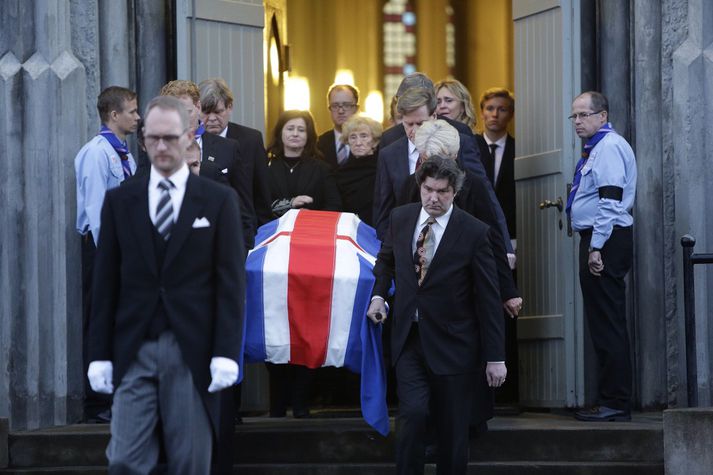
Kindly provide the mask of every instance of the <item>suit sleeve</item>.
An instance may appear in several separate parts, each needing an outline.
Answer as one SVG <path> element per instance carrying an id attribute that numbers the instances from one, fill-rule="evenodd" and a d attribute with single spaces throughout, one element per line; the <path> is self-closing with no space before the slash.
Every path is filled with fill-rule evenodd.
<path id="1" fill-rule="evenodd" d="M 487 231 L 483 231 L 474 244 L 474 250 L 471 265 L 473 280 L 473 287 L 479 321 L 481 344 L 484 361 L 505 361 L 505 334 L 502 304 L 498 288 L 498 279 L 495 261 L 490 244 Z"/>
<path id="2" fill-rule="evenodd" d="M 487 182 L 477 177 L 473 176 L 468 204 L 469 208 L 468 210 L 474 216 L 490 226 L 489 238 L 496 263 L 500 292 L 502 300 L 505 301 L 520 296 L 514 280 L 507 258 L 507 254 L 501 230 L 498 224 L 496 210 L 488 198 L 487 191 L 488 186 Z"/>
<path id="3" fill-rule="evenodd" d="M 395 258 L 393 252 L 393 240 L 391 226 L 389 226 L 379 252 L 373 269 L 373 273 L 375 277 L 375 282 L 371 296 L 377 295 L 383 298 L 387 297 L 391 287 L 395 274 Z"/>
<path id="4" fill-rule="evenodd" d="M 385 156 L 380 149 L 377 164 L 377 169 L 374 192 L 373 215 L 374 226 L 379 239 L 383 241 L 389 225 L 389 213 L 394 207 L 394 199 L 388 174 Z"/>
<path id="5" fill-rule="evenodd" d="M 469 138 L 461 135 L 461 146 L 458 158 L 460 165 L 465 169 L 469 170 L 477 176 L 488 182 L 487 187 L 489 199 L 496 213 L 497 222 L 504 240 L 504 243 L 507 253 L 514 253 L 508 232 L 506 219 L 494 190 L 487 177 L 484 167 L 480 158 L 480 153 L 476 145 L 475 137 Z"/>
<path id="6" fill-rule="evenodd" d="M 95 258 L 92 287 L 91 306 L 91 311 L 88 328 L 88 345 L 89 361 L 106 360 L 113 361 L 113 343 L 114 325 L 119 294 L 121 270 L 121 257 L 114 212 L 114 206 L 109 192 L 104 201 L 101 214 L 102 229 Z"/>
<path id="7" fill-rule="evenodd" d="M 245 252 L 241 246 L 236 246 L 235 242 L 243 241 L 239 206 L 237 196 L 232 192 L 226 192 L 226 197 L 222 202 L 216 227 L 214 273 L 215 271 L 215 303 L 213 345 L 213 356 L 220 356 L 239 361 L 240 353 L 243 345 L 244 331 L 245 273 Z"/>
<path id="8" fill-rule="evenodd" d="M 269 181 L 267 163 L 267 155 L 263 144 L 262 135 L 258 133 L 255 138 L 253 146 L 254 172 L 253 181 L 253 192 L 255 213 L 258 227 L 273 219 L 271 205 L 271 193 L 269 185 Z"/>
<path id="9" fill-rule="evenodd" d="M 254 245 L 254 237 L 255 233 L 254 224 L 254 211 L 250 191 L 249 180 L 242 165 L 239 153 L 238 145 L 235 141 L 230 140 L 230 150 L 233 166 L 230 167 L 229 174 L 229 179 L 231 187 L 237 192 L 239 200 L 240 217 L 242 224 L 242 232 L 243 242 L 246 250 L 251 249 Z"/>

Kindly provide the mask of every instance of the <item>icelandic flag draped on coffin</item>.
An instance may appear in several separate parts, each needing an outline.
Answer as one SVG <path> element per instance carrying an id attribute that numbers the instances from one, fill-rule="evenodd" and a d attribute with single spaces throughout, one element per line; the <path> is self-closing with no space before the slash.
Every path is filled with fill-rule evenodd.
<path id="1" fill-rule="evenodd" d="M 364 419 L 382 435 L 388 434 L 389 426 L 386 402 L 386 378 L 383 365 L 381 341 L 381 325 L 374 325 L 366 316 L 374 281 L 372 271 L 380 245 L 374 230 L 351 213 L 303 210 L 291 210 L 280 218 L 260 227 L 256 240 L 257 246 L 249 253 L 246 264 L 247 288 L 245 358 L 248 362 L 292 363 L 314 368 L 325 366 L 344 367 L 361 375 L 361 405 Z"/>

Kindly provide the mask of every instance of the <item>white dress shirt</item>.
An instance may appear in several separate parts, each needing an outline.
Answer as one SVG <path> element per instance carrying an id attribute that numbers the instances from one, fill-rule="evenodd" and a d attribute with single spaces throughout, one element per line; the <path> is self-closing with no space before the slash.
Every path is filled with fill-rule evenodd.
<path id="1" fill-rule="evenodd" d="M 493 178 L 494 184 L 497 184 L 498 180 L 499 171 L 501 167 L 505 147 L 507 139 L 507 134 L 503 135 L 501 138 L 496 141 L 492 141 L 486 134 L 482 134 L 489 148 L 492 143 L 497 144 L 497 148 L 495 150 L 495 154 L 494 173 Z"/>
<path id="2" fill-rule="evenodd" d="M 419 157 L 419 153 L 414 144 L 408 138 L 409 168 L 409 173 L 414 174 L 416 169 L 416 165 Z"/>
<path id="3" fill-rule="evenodd" d="M 431 233 L 434 240 L 434 257 L 443 235 L 443 234 L 452 214 L 453 208 L 452 203 L 448 210 L 442 215 L 435 218 L 435 222 L 431 226 Z M 427 223 L 430 216 L 423 207 L 421 209 L 412 240 L 412 253 L 416 253 L 416 245 L 420 232 Z"/>
<path id="4" fill-rule="evenodd" d="M 190 172 L 185 162 L 182 167 L 167 178 L 172 182 L 173 186 L 169 191 L 172 203 L 174 224 L 177 221 L 185 193 L 187 180 Z M 152 166 L 150 172 L 148 194 L 150 219 L 155 225 L 156 219 L 156 209 L 163 191 L 158 185 L 165 177 L 162 175 Z"/>

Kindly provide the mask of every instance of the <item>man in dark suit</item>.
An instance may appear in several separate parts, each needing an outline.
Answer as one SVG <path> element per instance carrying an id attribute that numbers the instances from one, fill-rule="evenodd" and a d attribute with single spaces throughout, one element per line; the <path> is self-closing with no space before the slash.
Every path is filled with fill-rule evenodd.
<path id="1" fill-rule="evenodd" d="M 269 183 L 267 168 L 267 157 L 261 132 L 255 129 L 229 121 L 233 111 L 234 101 L 234 95 L 223 78 L 204 79 L 199 85 L 201 110 L 201 116 L 207 132 L 236 141 L 239 149 L 239 163 L 255 213 L 254 225 L 255 229 L 265 223 L 272 220 Z"/>
<path id="2" fill-rule="evenodd" d="M 185 152 L 193 137 L 185 107 L 176 98 L 159 96 L 147 106 L 144 139 L 152 165 L 150 174 L 107 193 L 102 212 L 102 231 L 98 246 L 90 328 L 89 350 L 91 359 L 88 375 L 93 390 L 109 394 L 116 388 L 112 410 L 111 438 L 107 452 L 110 473 L 149 473 L 157 464 L 160 444 L 155 427 L 160 423 L 169 473 L 208 473 L 219 413 L 217 392 L 235 383 L 238 378 L 238 364 L 243 335 L 243 313 L 245 282 L 242 240 L 237 197 L 231 189 L 190 173 L 185 163 Z"/>
<path id="3" fill-rule="evenodd" d="M 378 237 L 382 240 L 387 229 L 389 214 L 394 207 L 404 183 L 415 171 L 419 163 L 418 158 L 419 154 L 413 142 L 413 137 L 420 126 L 426 121 L 435 120 L 436 98 L 432 88 L 408 88 L 399 98 L 398 110 L 402 117 L 402 127 L 407 134 L 386 147 L 380 149 L 375 184 L 373 218 Z M 461 167 L 470 171 L 478 176 L 485 177 L 485 172 L 473 139 L 460 133 L 460 145 L 458 155 L 458 161 Z M 490 187 L 491 201 L 498 215 L 498 220 L 505 242 L 506 249 L 510 252 L 510 241 L 507 231 L 504 217 L 494 193 Z"/>
<path id="4" fill-rule="evenodd" d="M 514 168 L 515 146 L 515 139 L 509 135 L 507 130 L 514 113 L 514 97 L 508 89 L 496 87 L 486 90 L 481 96 L 480 102 L 481 118 L 484 125 L 483 134 L 475 135 L 480 151 L 480 155 L 488 178 L 495 190 L 496 195 L 505 215 L 508 229 L 511 239 L 516 239 L 515 219 L 516 215 Z"/>
<path id="5" fill-rule="evenodd" d="M 345 84 L 335 84 L 330 87 L 327 95 L 328 103 L 328 107 L 334 127 L 330 130 L 319 136 L 317 146 L 327 163 L 336 168 L 344 164 L 348 159 L 350 152 L 348 144 L 341 142 L 342 125 L 358 110 L 359 102 L 359 92 L 357 88 L 351 85 Z"/>
<path id="6" fill-rule="evenodd" d="M 163 96 L 172 96 L 180 100 L 184 105 L 189 116 L 189 124 L 194 133 L 195 140 L 201 148 L 201 163 L 210 162 L 217 166 L 221 173 L 226 176 L 231 187 L 236 191 L 239 198 L 245 251 L 253 248 L 255 231 L 255 214 L 249 180 L 241 164 L 240 153 L 237 143 L 206 131 L 206 126 L 199 121 L 201 108 L 200 93 L 197 85 L 191 81 L 183 80 L 175 80 L 165 84 L 160 93 Z"/>
<path id="7" fill-rule="evenodd" d="M 391 340 L 391 354 L 396 373 L 399 407 L 396 430 L 396 461 L 398 474 L 420 474 L 424 467 L 424 443 L 427 416 L 431 416 L 437 427 L 437 473 L 466 474 L 468 458 L 468 425 L 476 378 L 485 378 L 490 386 L 499 386 L 505 381 L 503 322 L 496 267 L 488 236 L 489 227 L 453 205 L 453 200 L 463 181 L 463 174 L 454 161 L 436 156 L 423 163 L 416 175 L 422 202 L 393 209 L 389 228 L 374 267 L 375 282 L 372 300 L 367 315 L 374 323 L 383 322 L 386 314 L 384 300 L 394 280 L 396 289 Z"/>
<path id="8" fill-rule="evenodd" d="M 420 72 L 415 72 L 404 77 L 399 86 L 395 95 L 396 101 L 407 90 L 413 87 L 427 88 L 435 92 L 433 81 L 426 75 Z M 385 130 L 380 141 L 380 146 L 384 147 L 407 135 L 399 120 L 399 123 Z M 437 115 L 438 119 L 446 120 L 449 124 L 456 128 L 459 132 L 470 138 L 473 138 L 473 132 L 467 125 L 461 122 L 452 120 L 446 116 Z"/>

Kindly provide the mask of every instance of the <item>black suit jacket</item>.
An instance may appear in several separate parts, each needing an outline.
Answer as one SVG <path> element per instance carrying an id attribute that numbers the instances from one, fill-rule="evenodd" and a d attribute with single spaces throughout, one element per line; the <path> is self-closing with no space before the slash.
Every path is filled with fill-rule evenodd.
<path id="1" fill-rule="evenodd" d="M 498 276 L 500 294 L 503 302 L 520 296 L 508 262 L 503 238 L 497 220 L 497 213 L 488 197 L 488 181 L 467 171 L 462 188 L 455 196 L 454 204 L 472 216 L 482 221 L 490 227 L 489 238 L 496 264 Z M 397 201 L 397 206 L 412 203 L 420 203 L 420 191 L 413 174 L 404 184 L 404 186 Z"/>
<path id="2" fill-rule="evenodd" d="M 419 317 L 418 327 L 425 359 L 430 369 L 437 375 L 449 375 L 475 372 L 486 361 L 505 361 L 504 322 L 495 264 L 488 237 L 488 226 L 454 206 L 452 214 L 422 285 L 418 285 L 414 270 L 412 242 L 421 208 L 421 204 L 411 204 L 393 209 L 389 230 L 380 250 L 373 272 L 376 278 L 373 295 L 386 296 L 394 279 L 396 290 L 392 318 L 391 352 L 394 365 L 398 361 L 411 327 L 417 308 Z"/>
<path id="3" fill-rule="evenodd" d="M 341 211 L 341 201 L 332 169 L 321 160 L 308 157 L 303 157 L 300 164 L 299 177 L 295 194 L 290 193 L 288 182 L 289 171 L 281 158 L 274 158 L 268 162 L 268 168 L 270 179 L 270 186 L 272 194 L 272 201 L 284 199 L 291 199 L 298 195 L 307 195 L 313 198 L 313 203 L 304 207 L 307 209 L 329 211 Z"/>
<path id="4" fill-rule="evenodd" d="M 267 167 L 267 158 L 262 135 L 258 130 L 230 122 L 227 129 L 226 137 L 238 142 L 239 150 L 239 160 L 250 192 L 255 214 L 254 228 L 259 227 L 272 219 L 269 183 Z"/>
<path id="5" fill-rule="evenodd" d="M 334 168 L 338 168 L 337 151 L 335 141 L 334 129 L 331 129 L 318 137 L 317 147 L 323 155 L 324 161 Z"/>
<path id="6" fill-rule="evenodd" d="M 218 395 L 206 392 L 211 378 L 209 368 L 211 357 L 220 356 L 239 361 L 243 335 L 243 310 L 245 294 L 244 249 L 234 243 L 242 241 L 238 202 L 234 192 L 228 188 L 201 177 L 189 175 L 182 205 L 167 246 L 162 268 L 158 268 L 152 235 L 155 231 L 148 212 L 148 175 L 107 192 L 102 211 L 102 227 L 96 256 L 88 347 L 90 361 L 108 360 L 113 362 L 114 387 L 118 386 L 145 339 L 156 310 L 161 302 L 170 328 L 174 333 L 197 390 L 204 401 L 215 431 L 218 419 Z M 192 228 L 196 218 L 205 218 L 209 223 L 208 227 Z"/>
<path id="7" fill-rule="evenodd" d="M 506 141 L 501 164 L 496 183 L 494 184 L 495 193 L 502 208 L 506 221 L 508 230 L 511 238 L 516 238 L 516 198 L 514 172 L 515 142 L 514 138 L 508 135 Z M 476 139 L 482 160 L 489 156 L 490 152 L 489 146 L 481 134 L 477 134 Z"/>
<path id="8" fill-rule="evenodd" d="M 202 135 L 202 162 L 212 162 L 228 180 L 230 187 L 234 189 L 239 198 L 245 250 L 253 248 L 255 231 L 255 214 L 249 185 L 250 183 L 240 163 L 240 154 L 237 142 L 207 132 Z M 205 169 L 201 166 L 201 175 Z"/>

